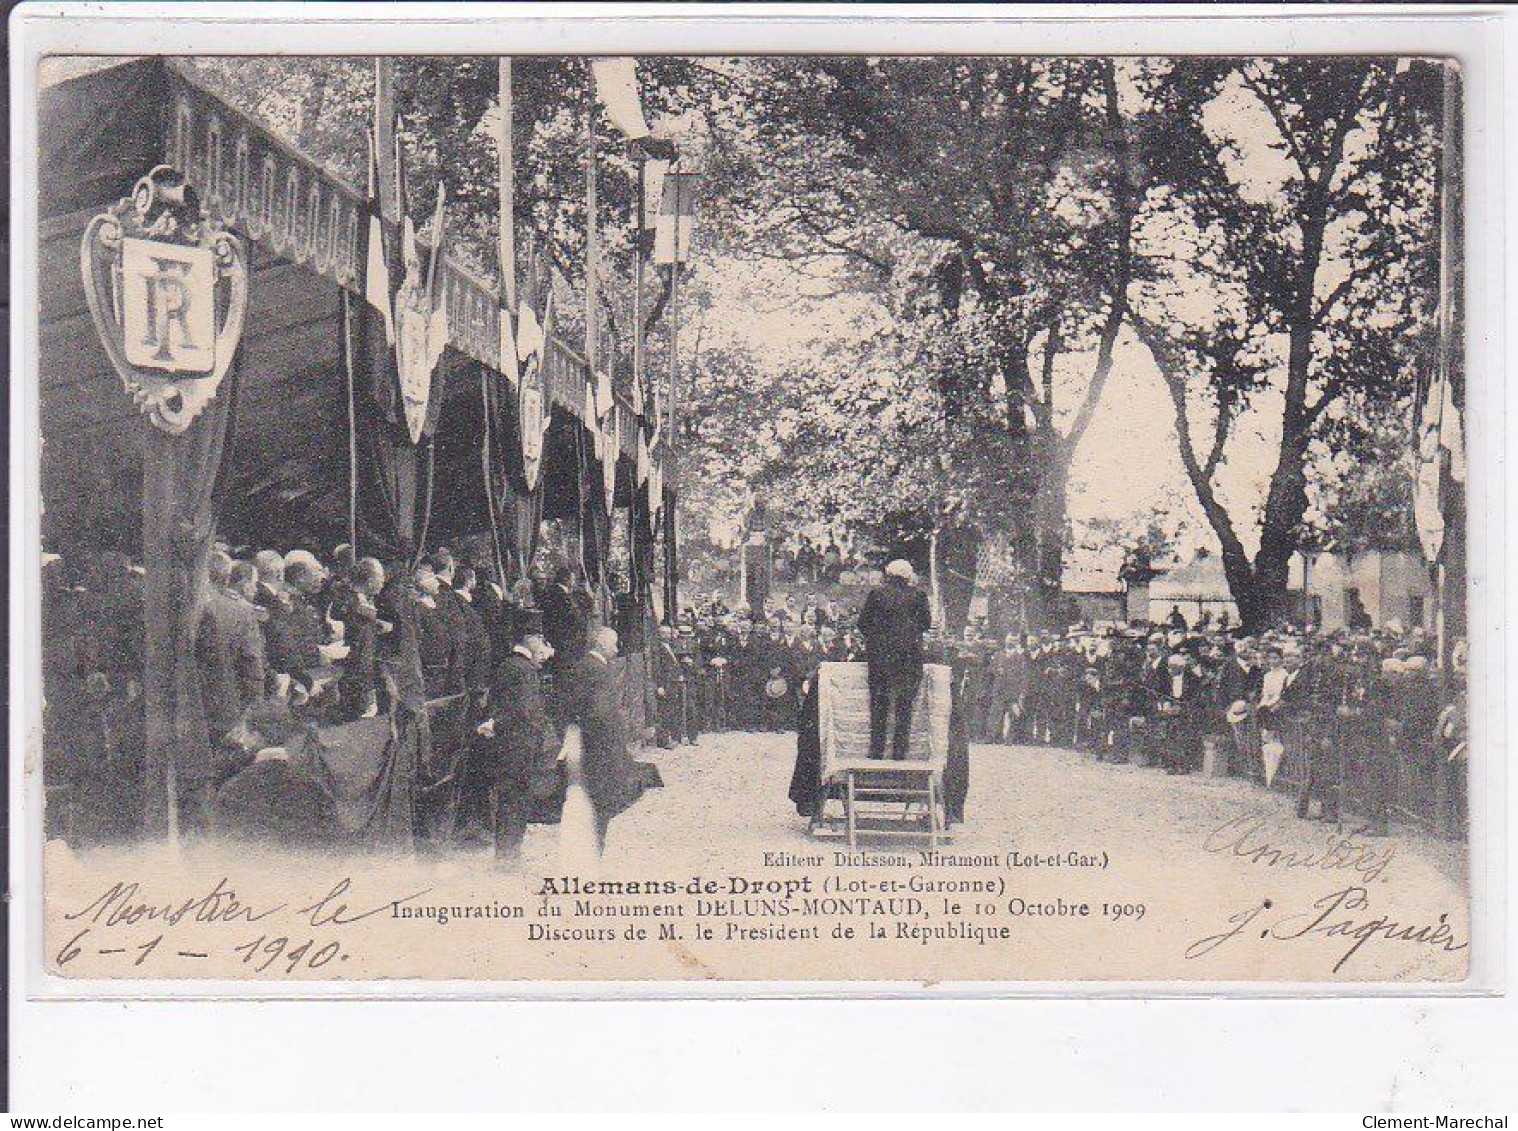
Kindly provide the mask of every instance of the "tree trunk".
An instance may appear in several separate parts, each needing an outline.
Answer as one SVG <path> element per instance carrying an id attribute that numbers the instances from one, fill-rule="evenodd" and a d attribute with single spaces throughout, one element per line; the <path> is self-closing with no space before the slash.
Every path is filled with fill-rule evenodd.
<path id="1" fill-rule="evenodd" d="M 1033 589 L 1037 595 L 1039 620 L 1053 627 L 1064 627 L 1049 620 L 1059 611 L 1062 587 L 1063 555 L 1065 544 L 1069 461 L 1065 459 L 1059 438 L 1052 434 L 1047 436 L 1042 457 L 1044 465 L 1033 507 L 1035 554 L 1033 574 Z"/>
<path id="2" fill-rule="evenodd" d="M 1315 321 L 1314 294 L 1324 237 L 1326 204 L 1321 190 L 1312 195 L 1303 224 L 1303 249 L 1289 314 L 1289 347 L 1287 377 L 1278 462 L 1271 478 L 1262 518 L 1261 539 L 1253 569 L 1252 602 L 1260 627 L 1279 625 L 1290 619 L 1289 579 L 1290 561 L 1297 549 L 1299 528 L 1307 507 L 1306 461 L 1311 423 L 1306 402 Z"/>

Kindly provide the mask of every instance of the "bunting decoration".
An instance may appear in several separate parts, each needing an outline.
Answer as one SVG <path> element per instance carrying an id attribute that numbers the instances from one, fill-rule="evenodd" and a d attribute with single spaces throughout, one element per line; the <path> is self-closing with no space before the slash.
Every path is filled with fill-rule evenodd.
<path id="1" fill-rule="evenodd" d="M 604 453 L 604 437 L 600 426 L 593 384 L 586 382 L 584 396 L 583 422 L 586 430 L 590 433 L 593 453 L 596 460 L 602 460 Z"/>
<path id="2" fill-rule="evenodd" d="M 395 298 L 394 328 L 397 365 L 405 420 L 413 444 L 419 443 L 425 430 L 431 398 L 432 377 L 448 341 L 449 332 L 447 304 L 443 302 L 438 269 L 445 217 L 444 187 L 439 183 L 433 222 L 433 244 L 429 267 L 424 274 L 413 221 L 403 213 L 401 240 L 405 275 Z"/>
<path id="3" fill-rule="evenodd" d="M 518 399 L 521 451 L 525 486 L 529 493 L 536 490 L 540 474 L 544 442 L 552 418 L 548 409 L 545 376 L 543 362 L 552 316 L 552 290 L 546 300 L 543 321 L 539 322 L 530 298 L 525 289 L 521 301 L 516 339 L 519 363 Z"/>
<path id="4" fill-rule="evenodd" d="M 614 405 L 608 417 L 608 423 L 602 430 L 604 437 L 604 453 L 601 457 L 602 463 L 605 509 L 610 515 L 615 508 L 616 474 L 619 454 L 621 449 L 621 414 Z"/>
<path id="5" fill-rule="evenodd" d="M 648 498 L 648 508 L 652 523 L 657 527 L 664 503 L 664 477 L 662 463 L 662 452 L 655 452 L 650 448 L 647 486 Z"/>

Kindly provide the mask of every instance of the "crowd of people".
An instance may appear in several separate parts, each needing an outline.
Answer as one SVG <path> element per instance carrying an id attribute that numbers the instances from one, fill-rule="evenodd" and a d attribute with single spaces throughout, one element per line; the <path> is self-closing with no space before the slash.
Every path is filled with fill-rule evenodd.
<path id="1" fill-rule="evenodd" d="M 623 598 L 600 609 L 578 571 L 560 564 L 501 588 L 488 565 L 439 548 L 409 568 L 391 568 L 339 545 L 325 563 L 306 550 L 234 555 L 218 545 L 194 641 L 207 736 L 206 757 L 178 765 L 179 825 L 316 841 L 336 837 L 333 797 L 313 754 L 331 734 L 367 720 L 414 719 L 424 734 L 415 779 L 414 838 L 422 846 L 493 842 L 506 858 L 518 852 L 528 822 L 554 821 L 572 771 L 559 756 L 570 725 L 584 734 L 583 782 L 595 802 L 598 835 L 658 774 L 629 754 L 645 723 L 660 748 L 692 743 L 705 731 L 793 731 L 817 665 L 867 656 L 853 593 L 776 595 L 758 615 L 713 593 L 694 602 L 646 644 L 641 613 Z M 1465 648 L 1457 643 L 1447 672 L 1436 669 L 1433 640 L 1419 627 L 1327 632 L 1290 628 L 1249 636 L 1225 625 L 1073 626 L 1064 632 L 993 634 L 981 617 L 953 641 L 929 632 L 927 659 L 952 665 L 958 719 L 974 742 L 1066 746 L 1103 760 L 1153 766 L 1169 773 L 1231 773 L 1295 791 L 1297 814 L 1339 822 L 1353 806 L 1368 833 L 1384 833 L 1398 805 L 1455 830 L 1465 818 Z M 121 554 L 105 553 L 69 571 L 54 557 L 45 572 L 45 669 L 50 787 L 68 791 L 64 812 L 89 814 L 92 837 L 129 834 L 141 811 L 144 736 L 142 570 Z"/>
<path id="2" fill-rule="evenodd" d="M 822 662 L 862 660 L 865 651 L 854 608 L 839 599 L 791 595 L 777 596 L 758 617 L 744 604 L 731 605 L 716 591 L 684 608 L 676 624 L 660 626 L 653 671 L 657 703 L 657 739 L 661 748 L 693 741 L 706 731 L 785 731 L 794 729 L 806 682 Z"/>
<path id="3" fill-rule="evenodd" d="M 981 616 L 953 641 L 929 634 L 929 658 L 952 665 L 957 699 L 967 732 L 977 742 L 1061 746 L 1075 749 L 1101 760 L 1152 766 L 1169 774 L 1212 773 L 1250 777 L 1273 788 L 1294 790 L 1298 815 L 1337 822 L 1353 806 L 1368 833 L 1384 834 L 1398 806 L 1451 830 L 1465 819 L 1466 647 L 1457 642 L 1448 674 L 1436 670 L 1432 637 L 1420 627 L 1326 632 L 1293 627 L 1248 636 L 1223 620 L 1188 628 L 1183 621 L 1150 626 L 1072 626 L 1063 632 L 992 634 Z M 792 730 L 808 681 L 822 661 L 862 661 L 866 654 L 855 609 L 815 596 L 775 598 L 759 618 L 744 606 L 731 607 L 715 592 L 684 610 L 677 627 L 661 629 L 656 668 L 661 746 L 692 742 L 705 730 Z"/>
<path id="4" fill-rule="evenodd" d="M 1398 802 L 1446 828 L 1463 820 L 1466 717 L 1466 649 L 1456 643 L 1447 679 L 1433 664 L 1433 640 L 1420 627 L 1330 632 L 1287 627 L 1252 636 L 1223 628 L 1069 629 L 1065 634 L 1008 635 L 998 642 L 972 623 L 955 651 L 956 679 L 971 732 L 983 740 L 1070 746 L 1100 759 L 1153 765 L 1175 775 L 1208 770 L 1243 775 L 1295 790 L 1297 816 L 1340 822 L 1350 804 L 1362 813 L 1367 834 L 1384 835 Z"/>
<path id="5" fill-rule="evenodd" d="M 181 831 L 260 836 L 288 843 L 334 843 L 342 839 L 340 785 L 322 751 L 370 738 L 370 759 L 399 731 L 411 734 L 416 755 L 409 774 L 414 844 L 426 848 L 492 840 L 500 856 L 515 857 L 530 821 L 556 822 L 567 788 L 582 784 L 595 812 L 596 835 L 658 777 L 652 767 L 632 760 L 619 664 L 620 633 L 602 619 L 582 577 L 563 564 L 503 589 L 480 562 L 463 561 L 442 547 L 404 569 L 336 547 L 327 563 L 305 549 L 237 556 L 218 544 L 208 562 L 208 591 L 193 634 L 205 743 L 181 742 L 175 768 L 176 819 Z M 50 822 L 67 826 L 83 815 L 86 839 L 130 834 L 141 815 L 144 766 L 142 569 L 114 552 L 69 575 L 58 558 L 49 559 L 44 604 L 48 750 L 60 756 L 49 769 L 59 805 L 50 807 Z M 579 759 L 568 763 L 561 757 L 570 726 L 581 738 Z"/>

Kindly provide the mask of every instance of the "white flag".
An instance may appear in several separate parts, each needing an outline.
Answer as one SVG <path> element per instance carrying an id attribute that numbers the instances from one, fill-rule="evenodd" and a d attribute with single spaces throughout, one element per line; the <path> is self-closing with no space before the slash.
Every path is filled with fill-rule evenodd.
<path id="1" fill-rule="evenodd" d="M 591 65 L 597 95 L 613 124 L 630 140 L 641 140 L 649 135 L 650 130 L 643 113 L 636 75 L 635 61 L 630 56 L 593 60 Z"/>

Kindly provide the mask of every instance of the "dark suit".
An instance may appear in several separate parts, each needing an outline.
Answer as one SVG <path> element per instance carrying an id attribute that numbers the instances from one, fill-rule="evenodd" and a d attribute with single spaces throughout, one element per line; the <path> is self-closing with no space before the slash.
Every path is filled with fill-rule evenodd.
<path id="1" fill-rule="evenodd" d="M 859 618 L 859 630 L 866 643 L 871 731 L 870 757 L 884 758 L 888 722 L 894 718 L 893 756 L 899 760 L 907 756 L 913 708 L 924 667 L 923 635 L 931 626 L 931 613 L 926 596 L 901 579 L 888 577 L 883 584 L 869 591 Z"/>
<path id="2" fill-rule="evenodd" d="M 593 653 L 586 653 L 567 675 L 569 721 L 581 727 L 583 747 L 582 769 L 585 787 L 595 812 L 598 837 L 604 842 L 605 832 L 612 818 L 629 807 L 640 797 L 645 785 L 642 768 L 628 754 L 625 725 L 621 713 L 615 672 L 605 660 Z"/>
<path id="3" fill-rule="evenodd" d="M 1241 667 L 1236 659 L 1229 659 L 1222 670 L 1218 688 L 1218 698 L 1222 710 L 1226 712 L 1233 703 L 1241 701 L 1250 706 L 1251 714 L 1242 722 L 1230 724 L 1238 761 L 1232 768 L 1236 772 L 1243 772 L 1257 778 L 1261 776 L 1259 721 L 1254 712 L 1260 697 L 1263 685 L 1263 669 L 1253 666 L 1246 670 Z"/>
<path id="4" fill-rule="evenodd" d="M 196 655 L 201 681 L 202 702 L 213 741 L 219 739 L 236 726 L 246 708 L 264 695 L 265 665 L 264 641 L 258 608 L 239 595 L 217 590 L 210 595 L 197 628 Z"/>
<path id="5" fill-rule="evenodd" d="M 497 855 L 513 857 L 520 848 L 535 802 L 557 791 L 556 745 L 552 740 L 555 731 L 546 706 L 538 664 L 515 650 L 497 664 L 490 690 L 489 717 L 494 721 L 495 735 L 480 746 L 483 757 L 482 775 L 493 799 L 493 830 Z"/>
<path id="6" fill-rule="evenodd" d="M 456 650 L 456 662 L 463 686 L 472 693 L 484 693 L 490 688 L 493 676 L 492 641 L 482 609 L 456 590 L 445 589 L 438 595 L 440 604 L 446 604 L 450 611 L 455 632 Z"/>
<path id="7" fill-rule="evenodd" d="M 1160 749 L 1161 761 L 1169 773 L 1187 772 L 1200 766 L 1200 717 L 1207 691 L 1204 681 L 1188 668 L 1178 673 L 1168 673 L 1162 682 L 1160 694 L 1157 698 L 1157 710 L 1164 734 Z"/>
<path id="8" fill-rule="evenodd" d="M 539 599 L 543 620 L 545 638 L 553 648 L 555 666 L 566 670 L 576 664 L 586 652 L 590 608 L 587 596 L 577 591 L 572 592 L 556 582 L 546 587 Z"/>
<path id="9" fill-rule="evenodd" d="M 292 592 L 276 592 L 265 587 L 260 593 L 258 604 L 265 610 L 266 618 L 264 625 L 266 668 L 270 677 L 277 673 L 287 674 L 308 689 L 312 683 L 310 673 L 322 665 L 320 646 L 324 635 L 320 613 L 300 595 Z"/>
<path id="10" fill-rule="evenodd" d="M 342 665 L 342 672 L 338 687 L 340 705 L 339 718 L 345 720 L 357 719 L 375 702 L 378 644 L 378 613 L 374 603 L 347 583 L 343 582 L 333 587 L 330 617 L 344 626 L 344 640 L 350 649 Z"/>
<path id="11" fill-rule="evenodd" d="M 1027 655 L 1020 651 L 1009 653 L 1003 650 L 991 659 L 991 682 L 990 703 L 984 740 L 990 742 L 1002 742 L 1004 722 L 1011 716 L 1009 726 L 1014 734 L 1019 730 L 1022 721 L 1020 717 L 1029 682 L 1029 668 Z"/>
<path id="12" fill-rule="evenodd" d="M 437 699 L 461 690 L 457 677 L 455 640 L 449 611 L 445 606 L 445 599 L 440 592 L 419 598 L 415 604 L 417 643 L 427 698 Z"/>
<path id="13" fill-rule="evenodd" d="M 684 670 L 672 644 L 661 636 L 654 655 L 658 712 L 657 727 L 657 744 L 662 748 L 668 749 L 684 740 L 684 722 L 681 716 Z"/>

